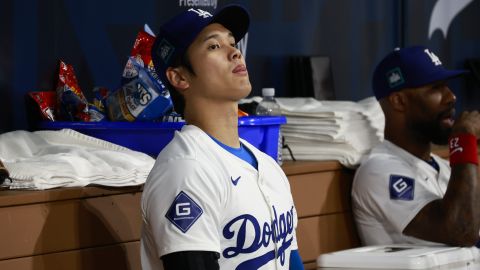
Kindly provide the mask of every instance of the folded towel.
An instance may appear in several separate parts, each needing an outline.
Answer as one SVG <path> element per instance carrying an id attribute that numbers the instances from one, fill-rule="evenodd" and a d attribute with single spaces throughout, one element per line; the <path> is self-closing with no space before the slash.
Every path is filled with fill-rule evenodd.
<path id="1" fill-rule="evenodd" d="M 277 98 L 283 114 L 287 116 L 287 123 L 282 128 L 282 133 L 295 159 L 300 160 L 338 160 L 342 165 L 353 168 L 359 164 L 361 157 L 367 154 L 373 146 L 383 139 L 384 117 L 380 105 L 373 96 L 357 102 L 347 101 L 321 101 L 310 98 Z M 284 148 L 282 152 L 285 160 L 291 159 L 290 152 Z"/>
<path id="2" fill-rule="evenodd" d="M 317 100 L 313 98 L 287 98 L 280 97 L 276 98 L 283 115 L 287 116 L 287 123 L 281 127 L 282 134 L 293 155 L 296 160 L 338 160 L 342 165 L 352 168 L 358 166 L 362 157 L 366 155 L 378 142 L 383 140 L 384 124 L 384 115 L 378 102 L 375 97 L 369 97 L 357 102 L 351 101 L 335 101 Z M 285 148 L 282 152 L 284 160 L 292 159 L 289 149 Z M 245 103 L 253 101 L 260 102 L 262 97 L 254 97 L 240 101 L 240 103 Z"/>
<path id="3" fill-rule="evenodd" d="M 343 144 L 327 143 L 321 142 L 311 143 L 305 141 L 293 144 L 288 144 L 296 160 L 337 160 L 343 165 L 349 168 L 355 168 L 359 163 L 363 153 L 357 151 L 347 144 Z M 291 160 L 292 158 L 289 151 L 283 148 L 282 155 L 284 160 Z"/>
<path id="4" fill-rule="evenodd" d="M 46 189 L 58 187 L 80 187 L 92 184 L 108 186 L 121 186 L 138 185 L 144 183 L 154 163 L 154 159 L 148 155 L 102 140 L 85 135 L 70 129 L 66 129 L 58 131 L 38 131 L 34 132 L 22 131 L 14 131 L 0 135 L 0 158 L 9 172 L 12 182 L 7 181 L 3 184 L 12 189 Z"/>

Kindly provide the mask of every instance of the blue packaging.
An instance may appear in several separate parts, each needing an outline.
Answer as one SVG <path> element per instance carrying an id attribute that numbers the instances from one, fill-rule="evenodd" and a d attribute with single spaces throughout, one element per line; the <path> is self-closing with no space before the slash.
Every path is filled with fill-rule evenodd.
<path id="1" fill-rule="evenodd" d="M 167 113 L 173 106 L 168 89 L 161 83 L 149 72 L 148 68 L 143 67 L 136 58 L 131 57 L 130 60 L 137 74 L 135 78 L 107 97 L 106 103 L 109 119 L 112 121 L 150 121 L 159 119 Z"/>

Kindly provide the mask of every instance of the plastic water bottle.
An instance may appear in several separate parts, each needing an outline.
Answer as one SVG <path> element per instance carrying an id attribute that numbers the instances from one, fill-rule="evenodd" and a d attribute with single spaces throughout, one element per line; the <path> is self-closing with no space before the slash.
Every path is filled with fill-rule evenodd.
<path id="1" fill-rule="evenodd" d="M 275 88 L 262 88 L 262 94 L 263 98 L 256 108 L 256 115 L 261 116 L 281 116 L 281 110 L 279 105 L 275 99 Z M 277 162 L 280 166 L 283 163 L 282 158 L 282 135 L 280 127 L 279 130 L 278 145 L 277 158 Z"/>

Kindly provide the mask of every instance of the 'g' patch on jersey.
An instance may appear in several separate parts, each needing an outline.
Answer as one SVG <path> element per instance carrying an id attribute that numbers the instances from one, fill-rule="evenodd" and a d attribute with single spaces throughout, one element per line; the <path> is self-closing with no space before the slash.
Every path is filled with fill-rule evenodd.
<path id="1" fill-rule="evenodd" d="M 203 211 L 199 205 L 185 193 L 182 190 L 176 197 L 173 202 L 166 214 L 165 217 L 184 233 L 188 231 L 189 229 L 201 215 L 202 215 Z"/>
<path id="2" fill-rule="evenodd" d="M 389 187 L 390 195 L 390 199 L 395 200 L 413 200 L 414 196 L 414 194 L 415 180 L 411 178 L 403 176 L 397 175 L 390 175 Z"/>

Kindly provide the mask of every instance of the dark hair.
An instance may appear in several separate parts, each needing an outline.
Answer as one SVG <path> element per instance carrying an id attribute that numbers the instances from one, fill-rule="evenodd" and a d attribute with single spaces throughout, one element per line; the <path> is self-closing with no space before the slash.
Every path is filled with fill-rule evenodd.
<path id="1" fill-rule="evenodd" d="M 168 80 L 165 83 L 167 87 L 169 90 L 172 100 L 175 112 L 179 114 L 183 117 L 184 116 L 185 104 L 185 100 L 181 93 L 180 93 L 172 86 Z M 184 67 L 188 70 L 187 71 L 194 75 L 196 74 L 193 70 L 192 66 L 188 57 L 187 53 L 184 53 L 183 55 L 176 58 L 173 62 L 171 67 L 177 68 L 178 67 Z"/>

